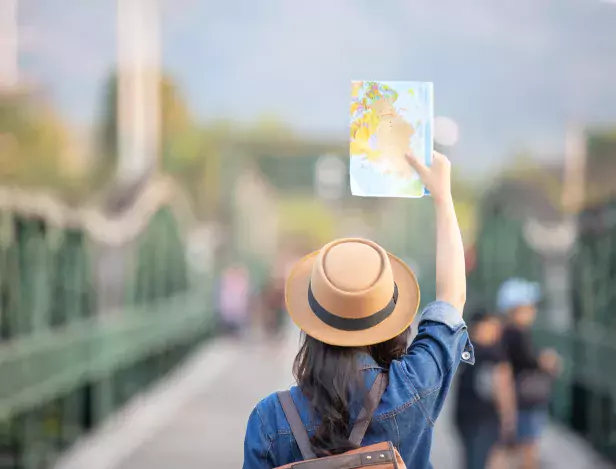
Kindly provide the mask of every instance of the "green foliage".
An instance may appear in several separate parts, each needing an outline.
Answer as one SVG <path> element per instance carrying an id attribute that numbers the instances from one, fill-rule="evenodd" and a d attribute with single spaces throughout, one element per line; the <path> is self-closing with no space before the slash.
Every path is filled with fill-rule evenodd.
<path id="1" fill-rule="evenodd" d="M 616 194 L 616 185 L 613 183 L 616 178 L 616 129 L 606 129 L 593 132 L 588 135 L 587 142 L 587 155 L 585 167 L 585 173 L 584 204 L 586 207 L 599 206 L 609 200 L 613 199 Z"/>
<path id="2" fill-rule="evenodd" d="M 246 137 L 260 141 L 272 141 L 293 139 L 295 136 L 291 128 L 275 114 L 271 113 L 266 113 L 257 118 L 253 125 L 247 127 L 241 130 L 241 134 Z"/>
<path id="3" fill-rule="evenodd" d="M 199 131 L 194 122 L 183 99 L 174 83 L 167 77 L 163 77 L 160 81 L 161 128 L 162 156 L 163 164 L 169 160 L 172 168 L 174 158 L 183 161 L 196 157 L 200 144 Z M 118 79 L 117 74 L 112 74 L 107 82 L 103 99 L 103 120 L 100 128 L 99 145 L 103 166 L 109 165 L 115 167 L 118 155 L 118 124 L 117 115 Z"/>
<path id="4" fill-rule="evenodd" d="M 321 246 L 335 237 L 336 218 L 331 208 L 321 201 L 310 197 L 281 198 L 278 203 L 279 223 L 280 230 L 283 235 L 295 236 L 295 235 L 308 240 L 308 243 L 314 246 Z"/>
<path id="5" fill-rule="evenodd" d="M 0 102 L 0 178 L 24 184 L 51 181 L 57 181 L 60 177 L 61 157 L 67 146 L 67 140 L 65 130 L 59 118 L 51 110 L 40 103 L 34 103 L 24 97 L 4 97 Z"/>
<path id="6" fill-rule="evenodd" d="M 500 181 L 511 181 L 525 183 L 534 188 L 539 192 L 544 194 L 545 198 L 556 208 L 560 210 L 562 206 L 563 186 L 562 178 L 560 172 L 538 161 L 527 153 L 523 153 L 515 157 L 511 165 L 502 171 Z"/>
<path id="7" fill-rule="evenodd" d="M 103 115 L 103 121 L 101 126 L 98 145 L 99 145 L 99 151 L 102 157 L 101 166 L 115 168 L 117 164 L 118 147 L 117 128 L 117 89 L 118 91 L 117 77 L 115 74 L 108 78 L 104 91 L 102 117 Z"/>
<path id="8" fill-rule="evenodd" d="M 176 178 L 197 204 L 196 210 L 200 213 L 210 213 L 214 205 L 217 192 L 215 190 L 218 171 L 219 146 L 220 138 L 229 132 L 229 127 L 219 123 L 211 128 L 204 128 L 195 120 L 178 88 L 171 78 L 163 76 L 160 81 L 160 141 L 161 149 L 158 166 L 160 170 Z M 99 171 L 109 176 L 114 173 L 118 163 L 117 74 L 109 77 L 105 90 L 103 106 L 103 119 L 99 131 Z"/>

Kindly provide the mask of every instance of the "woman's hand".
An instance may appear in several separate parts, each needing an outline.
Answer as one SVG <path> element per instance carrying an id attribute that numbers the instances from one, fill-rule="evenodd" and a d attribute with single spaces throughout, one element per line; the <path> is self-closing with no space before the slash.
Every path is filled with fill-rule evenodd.
<path id="1" fill-rule="evenodd" d="M 435 151 L 433 154 L 433 158 L 431 166 L 426 165 L 411 153 L 406 154 L 407 160 L 411 166 L 418 174 L 423 183 L 430 192 L 432 197 L 436 202 L 447 201 L 451 200 L 451 164 L 447 157 Z"/>
<path id="2" fill-rule="evenodd" d="M 464 258 L 464 249 L 451 193 L 451 166 L 449 160 L 442 154 L 435 152 L 430 168 L 411 154 L 406 155 L 410 165 L 419 175 L 423 183 L 430 192 L 435 203 L 436 225 L 436 289 L 437 299 L 449 303 L 461 312 L 466 300 L 466 268 Z"/>

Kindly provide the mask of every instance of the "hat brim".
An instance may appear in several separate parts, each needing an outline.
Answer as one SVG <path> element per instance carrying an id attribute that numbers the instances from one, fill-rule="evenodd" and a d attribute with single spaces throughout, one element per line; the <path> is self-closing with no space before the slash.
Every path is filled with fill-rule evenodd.
<path id="1" fill-rule="evenodd" d="M 418 282 L 412 270 L 401 260 L 388 252 L 394 278 L 398 288 L 398 297 L 395 309 L 387 318 L 377 325 L 365 330 L 357 331 L 348 331 L 337 329 L 321 321 L 310 308 L 308 300 L 308 292 L 312 270 L 319 251 L 315 251 L 301 259 L 292 270 L 287 280 L 285 290 L 285 299 L 288 312 L 295 324 L 308 335 L 327 344 L 346 347 L 371 345 L 384 342 L 404 332 L 411 324 L 417 313 L 420 301 L 420 291 Z"/>

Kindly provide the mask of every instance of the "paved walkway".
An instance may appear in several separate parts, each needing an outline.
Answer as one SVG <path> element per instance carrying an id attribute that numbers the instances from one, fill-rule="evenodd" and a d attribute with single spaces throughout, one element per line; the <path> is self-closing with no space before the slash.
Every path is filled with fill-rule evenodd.
<path id="1" fill-rule="evenodd" d="M 242 340 L 220 339 L 205 345 L 163 383 L 133 402 L 112 420 L 90 437 L 79 444 L 58 463 L 57 469 L 166 469 L 170 468 L 195 469 L 205 468 L 241 469 L 244 431 L 247 417 L 258 400 L 274 390 L 290 386 L 293 382 L 290 370 L 298 338 L 296 331 L 292 331 L 285 339 L 277 343 L 267 343 L 254 339 Z M 580 440 L 552 425 L 544 436 L 542 455 L 545 469 L 607 469 L 611 467 L 603 462 Z M 459 449 L 456 437 L 449 423 L 449 409 L 446 407 L 436 426 L 432 460 L 435 469 L 458 469 Z"/>

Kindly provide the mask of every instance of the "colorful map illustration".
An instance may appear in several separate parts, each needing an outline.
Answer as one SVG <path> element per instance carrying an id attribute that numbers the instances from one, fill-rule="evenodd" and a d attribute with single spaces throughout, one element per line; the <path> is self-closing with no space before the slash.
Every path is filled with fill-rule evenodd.
<path id="1" fill-rule="evenodd" d="M 351 191 L 353 195 L 379 197 L 422 197 L 426 192 L 418 176 L 406 161 L 405 154 L 411 152 L 418 158 L 423 158 L 428 165 L 432 159 L 433 143 L 433 83 L 421 82 L 370 81 L 353 81 L 351 91 L 350 120 L 350 175 Z"/>

